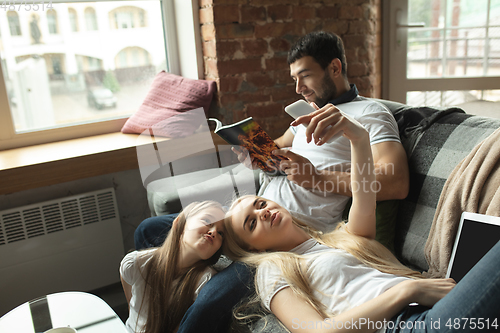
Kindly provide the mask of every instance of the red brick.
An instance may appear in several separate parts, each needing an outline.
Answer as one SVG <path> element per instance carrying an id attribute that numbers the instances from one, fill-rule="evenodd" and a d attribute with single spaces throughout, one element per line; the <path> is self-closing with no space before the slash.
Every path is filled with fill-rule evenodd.
<path id="1" fill-rule="evenodd" d="M 338 11 L 339 11 L 338 7 L 334 6 L 322 6 L 316 9 L 316 16 L 321 19 L 336 19 L 338 16 Z"/>
<path id="2" fill-rule="evenodd" d="M 251 85 L 257 88 L 267 87 L 272 86 L 276 83 L 273 77 L 274 76 L 269 73 L 265 73 L 257 72 L 255 73 L 248 73 L 246 76 L 246 81 Z"/>
<path id="3" fill-rule="evenodd" d="M 275 52 L 288 52 L 290 48 L 291 45 L 290 44 L 287 40 L 280 38 L 273 38 L 270 42 L 271 49 Z"/>
<path id="4" fill-rule="evenodd" d="M 248 0 L 213 0 L 214 3 L 218 5 L 240 5 L 247 4 Z"/>
<path id="5" fill-rule="evenodd" d="M 285 86 L 272 87 L 265 89 L 265 93 L 270 95 L 273 102 L 280 101 L 293 101 L 299 98 L 298 94 L 296 94 L 294 85 L 283 85 Z"/>
<path id="6" fill-rule="evenodd" d="M 273 74 L 274 74 L 275 83 L 278 84 L 288 84 L 293 83 L 293 81 L 290 75 L 290 71 L 288 66 L 286 69 L 280 70 L 275 70 Z"/>
<path id="7" fill-rule="evenodd" d="M 255 37 L 257 38 L 280 37 L 284 35 L 303 35 L 302 26 L 299 22 L 283 22 L 285 23 L 277 22 L 268 23 L 263 25 L 257 25 L 255 28 Z"/>
<path id="8" fill-rule="evenodd" d="M 281 4 L 294 5 L 298 5 L 299 1 L 300 0 L 249 0 L 249 3 L 252 5 L 270 5 Z"/>
<path id="9" fill-rule="evenodd" d="M 224 93 L 226 94 L 221 94 L 219 100 L 219 105 L 227 109 L 231 109 L 235 108 L 241 110 L 243 110 L 244 106 L 244 103 L 239 99 L 238 94 L 232 94 Z"/>
<path id="10" fill-rule="evenodd" d="M 349 26 L 347 21 L 344 21 L 335 20 L 331 21 L 327 21 L 323 22 L 323 30 L 326 31 L 333 32 L 339 35 L 344 35 L 348 30 Z"/>
<path id="11" fill-rule="evenodd" d="M 364 16 L 364 11 L 363 7 L 359 6 L 342 6 L 339 11 L 338 18 L 341 19 L 362 19 Z"/>
<path id="12" fill-rule="evenodd" d="M 201 27 L 201 34 L 202 38 L 204 41 L 211 40 L 215 39 L 215 29 L 213 24 L 203 24 Z"/>
<path id="13" fill-rule="evenodd" d="M 351 34 L 374 34 L 376 30 L 375 24 L 373 21 L 361 20 L 359 21 L 351 21 L 349 22 L 349 26 L 348 33 Z"/>
<path id="14" fill-rule="evenodd" d="M 271 98 L 269 95 L 265 94 L 263 90 L 260 91 L 243 93 L 239 93 L 238 95 L 241 101 L 245 104 L 257 103 L 270 102 Z"/>
<path id="15" fill-rule="evenodd" d="M 293 6 L 292 14 L 292 18 L 295 20 L 300 20 L 315 19 L 316 17 L 316 11 L 314 7 L 298 6 L 294 7 Z"/>
<path id="16" fill-rule="evenodd" d="M 275 5 L 267 7 L 267 11 L 268 16 L 273 21 L 290 19 L 291 18 L 292 6 L 286 5 Z"/>
<path id="17" fill-rule="evenodd" d="M 214 4 L 213 3 L 213 0 L 199 0 L 199 5 L 200 7 L 204 7 L 210 5 Z"/>
<path id="18" fill-rule="evenodd" d="M 289 125 L 292 120 L 292 118 L 285 113 L 283 111 L 280 115 L 269 118 L 259 118 L 256 120 L 267 133 L 274 139 L 279 137 L 284 134 L 284 133 L 289 127 Z M 281 105 L 282 109 L 284 108 L 284 105 Z"/>
<path id="19" fill-rule="evenodd" d="M 225 39 L 246 38 L 250 38 L 254 36 L 254 31 L 255 27 L 252 24 L 246 23 L 242 24 L 225 24 L 217 25 L 217 39 Z"/>
<path id="20" fill-rule="evenodd" d="M 241 84 L 243 80 L 243 77 L 239 76 L 232 76 L 230 77 L 223 77 L 219 79 L 220 81 L 219 91 L 222 93 L 233 92 L 238 92 L 240 88 Z"/>
<path id="21" fill-rule="evenodd" d="M 214 17 L 213 8 L 212 6 L 207 6 L 209 7 L 204 7 L 199 10 L 200 25 L 201 24 L 210 23 L 214 21 Z"/>
<path id="22" fill-rule="evenodd" d="M 343 36 L 343 40 L 345 48 L 346 49 L 354 49 L 358 48 L 367 49 L 368 42 L 367 39 L 368 37 L 364 35 L 350 35 L 346 36 Z"/>
<path id="23" fill-rule="evenodd" d="M 239 14 L 240 16 L 239 7 L 236 5 L 214 5 L 213 9 L 214 23 L 216 24 L 220 23 L 239 22 Z"/>
<path id="24" fill-rule="evenodd" d="M 368 68 L 366 64 L 364 63 L 349 63 L 348 65 L 348 69 L 347 73 L 349 77 L 357 77 L 364 76 L 368 74 Z"/>
<path id="25" fill-rule="evenodd" d="M 285 57 L 281 56 L 282 57 L 275 57 L 268 59 L 265 60 L 266 68 L 266 70 L 280 70 L 284 69 L 289 68 L 286 58 L 286 55 Z"/>
<path id="26" fill-rule="evenodd" d="M 271 104 L 264 105 L 258 104 L 253 104 L 247 105 L 247 112 L 248 116 L 251 116 L 257 118 L 263 118 L 276 116 L 282 113 L 283 112 L 283 108 L 282 104 L 276 104 Z"/>
<path id="27" fill-rule="evenodd" d="M 261 21 L 265 21 L 267 18 L 266 13 L 266 9 L 265 7 L 243 6 L 242 6 L 240 10 L 241 14 L 241 22 L 243 23 Z"/>
<path id="28" fill-rule="evenodd" d="M 218 71 L 221 76 L 252 72 L 256 72 L 261 70 L 261 58 L 253 58 L 251 59 L 241 59 L 225 61 L 218 61 Z"/>
<path id="29" fill-rule="evenodd" d="M 228 40 L 220 41 L 221 40 L 217 41 L 216 46 L 217 57 L 222 58 L 221 60 L 225 58 L 232 58 L 235 52 L 242 49 L 241 48 L 240 43 L 237 41 Z"/>
<path id="30" fill-rule="evenodd" d="M 212 57 L 212 58 L 216 57 L 216 53 L 215 40 L 212 40 L 208 41 L 204 41 L 203 44 L 203 56 L 208 57 Z"/>
<path id="31" fill-rule="evenodd" d="M 206 58 L 204 60 L 205 71 L 205 75 L 210 75 L 213 77 L 217 77 L 218 75 L 217 59 Z"/>
<path id="32" fill-rule="evenodd" d="M 262 39 L 258 39 L 256 40 L 246 40 L 242 41 L 243 51 L 244 54 L 248 56 L 263 55 L 268 52 L 268 42 Z"/>

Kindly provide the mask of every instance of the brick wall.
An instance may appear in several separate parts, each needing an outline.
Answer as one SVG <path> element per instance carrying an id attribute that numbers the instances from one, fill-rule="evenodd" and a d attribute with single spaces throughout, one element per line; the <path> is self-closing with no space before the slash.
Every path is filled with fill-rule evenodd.
<path id="1" fill-rule="evenodd" d="M 225 123 L 232 123 L 252 115 L 274 139 L 282 134 L 292 119 L 282 111 L 286 105 L 300 98 L 295 92 L 295 86 L 290 77 L 286 56 L 291 44 L 308 32 L 320 30 L 335 32 L 343 38 L 346 50 L 349 82 L 356 84 L 361 95 L 371 97 L 380 97 L 381 71 L 381 24 L 380 20 L 381 6 L 380 0 L 343 0 L 331 1 L 291 0 L 200 0 L 200 18 L 205 70 L 205 79 L 217 81 L 218 91 L 209 115 L 217 117 Z"/>

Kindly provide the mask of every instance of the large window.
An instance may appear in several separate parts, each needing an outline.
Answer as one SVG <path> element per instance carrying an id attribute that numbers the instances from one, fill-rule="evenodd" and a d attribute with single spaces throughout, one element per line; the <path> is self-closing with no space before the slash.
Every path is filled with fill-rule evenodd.
<path id="1" fill-rule="evenodd" d="M 413 105 L 431 105 L 440 106 L 459 105 L 467 110 L 467 106 L 474 106 L 479 114 L 485 108 L 499 108 L 500 102 L 500 0 L 396 0 L 385 3 L 384 20 L 389 30 L 385 35 L 388 83 L 385 87 L 384 97 Z M 500 116 L 500 111 L 495 112 Z"/>
<path id="2" fill-rule="evenodd" d="M 13 11 L 8 11 L 7 14 L 9 28 L 11 36 L 20 36 L 21 34 L 21 28 L 18 15 L 17 12 Z"/>
<path id="3" fill-rule="evenodd" d="M 154 0 L 140 1 L 110 1 L 62 3 L 53 2 L 53 10 L 8 12 L 0 11 L 0 128 L 0 149 L 4 149 L 89 135 L 118 131 L 126 120 L 141 104 L 156 74 L 164 69 L 180 75 L 174 42 L 168 43 L 164 33 L 165 29 L 171 37 L 174 26 L 162 18 L 169 16 L 164 13 L 169 7 L 164 3 Z M 114 12 L 125 12 L 117 9 L 134 7 L 132 18 L 121 22 L 128 25 L 126 29 L 115 29 Z M 78 27 L 78 17 L 82 17 L 82 25 Z M 200 64 L 192 63 L 191 67 L 197 68 Z M 29 32 L 20 36 L 21 29 Z"/>

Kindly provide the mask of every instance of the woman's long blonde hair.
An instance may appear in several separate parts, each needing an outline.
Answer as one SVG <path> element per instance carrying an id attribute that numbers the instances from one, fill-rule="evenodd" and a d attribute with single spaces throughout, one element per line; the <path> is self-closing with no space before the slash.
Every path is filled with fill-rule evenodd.
<path id="1" fill-rule="evenodd" d="M 211 258 L 199 261 L 189 269 L 181 271 L 177 268 L 181 242 L 187 219 L 205 209 L 212 208 L 218 208 L 224 211 L 221 205 L 216 201 L 192 202 L 178 215 L 165 241 L 152 256 L 145 266 L 144 275 L 146 286 L 140 312 L 144 303 L 148 304 L 146 322 L 143 332 L 150 333 L 158 333 L 175 332 L 185 313 L 194 300 L 194 294 L 199 280 L 206 268 L 216 263 L 222 251 L 221 247 Z"/>
<path id="2" fill-rule="evenodd" d="M 313 306 L 317 312 L 325 318 L 332 315 L 324 305 L 315 298 L 308 278 L 305 273 L 303 256 L 290 252 L 270 252 L 258 253 L 249 251 L 250 246 L 243 241 L 234 231 L 231 212 L 241 201 L 250 196 L 244 196 L 233 202 L 224 221 L 226 237 L 223 246 L 223 253 L 234 261 L 241 261 L 252 267 L 256 267 L 265 262 L 271 262 L 281 269 L 283 276 L 293 291 L 306 302 Z M 317 241 L 332 248 L 341 249 L 349 253 L 365 264 L 382 272 L 417 279 L 423 278 L 422 274 L 401 264 L 389 250 L 377 241 L 350 233 L 346 227 L 346 222 L 340 222 L 334 231 L 325 234 L 310 227 L 295 217 L 293 217 L 293 223 L 306 232 Z M 240 316 L 235 312 L 236 319 L 245 319 L 249 316 Z M 260 301 L 257 296 L 252 302 Z M 258 286 L 256 282 L 256 290 Z"/>

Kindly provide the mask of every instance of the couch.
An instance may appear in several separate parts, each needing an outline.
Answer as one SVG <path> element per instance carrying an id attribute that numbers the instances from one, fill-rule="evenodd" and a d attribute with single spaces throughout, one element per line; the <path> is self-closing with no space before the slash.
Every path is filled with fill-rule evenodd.
<path id="1" fill-rule="evenodd" d="M 391 101 L 377 100 L 384 105 L 393 113 L 398 125 L 402 143 L 407 154 L 410 174 L 410 189 L 407 198 L 399 201 L 393 231 L 394 241 L 393 248 L 396 255 L 404 264 L 421 271 L 425 271 L 429 268 L 424 255 L 424 248 L 442 189 L 448 176 L 457 164 L 480 142 L 500 127 L 500 119 L 495 119 L 469 115 L 459 108 L 412 107 Z M 224 167 L 215 169 L 220 176 L 214 181 L 206 181 L 207 170 L 201 170 L 171 177 L 153 180 L 148 189 L 148 198 L 152 215 L 159 215 L 177 212 L 181 209 L 179 192 L 182 192 L 183 202 L 197 199 L 210 198 L 210 191 L 231 192 L 236 184 L 246 184 L 247 188 L 258 185 L 257 172 L 252 173 L 253 177 L 249 176 L 248 171 L 240 174 L 241 170 L 229 163 Z M 250 326 L 251 330 L 259 332 L 266 322 L 265 332 L 278 332 L 285 331 L 272 316 L 268 314 L 266 318 L 253 322 Z M 180 183 L 189 184 L 180 190 L 175 185 Z M 231 158 L 226 150 L 220 154 Z M 226 197 L 228 202 L 232 198 Z"/>

